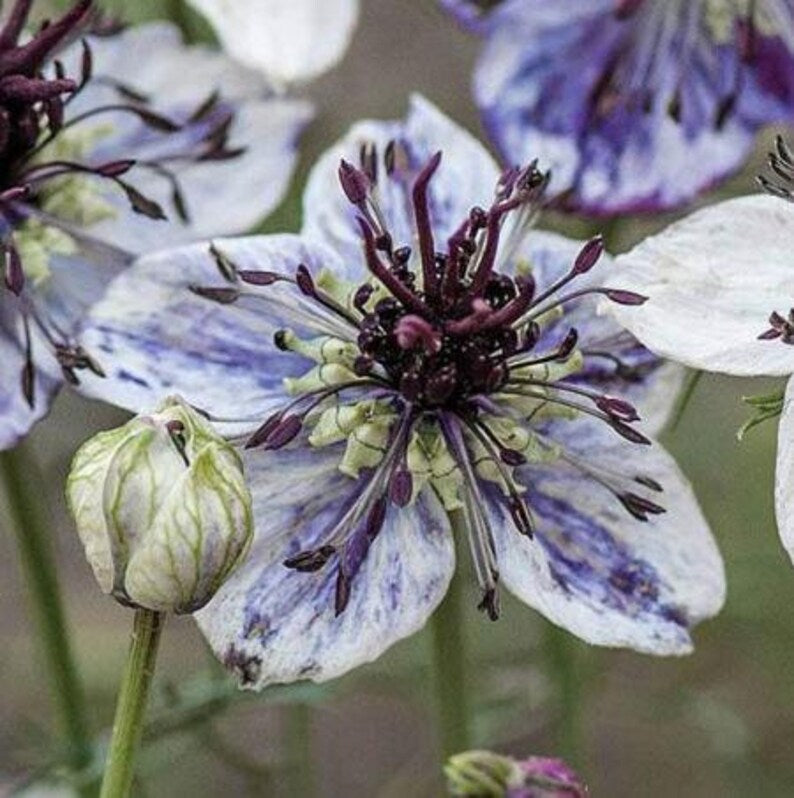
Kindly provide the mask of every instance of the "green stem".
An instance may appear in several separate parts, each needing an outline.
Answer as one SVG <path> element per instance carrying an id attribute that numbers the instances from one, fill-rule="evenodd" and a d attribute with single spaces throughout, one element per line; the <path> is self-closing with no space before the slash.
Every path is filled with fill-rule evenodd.
<path id="1" fill-rule="evenodd" d="M 550 623 L 546 623 L 544 637 L 547 663 L 550 677 L 555 685 L 559 709 L 559 724 L 557 748 L 559 754 L 572 764 L 580 763 L 582 751 L 580 722 L 582 697 L 576 647 L 574 640 L 569 633 Z"/>
<path id="2" fill-rule="evenodd" d="M 164 614 L 139 608 L 135 613 L 129 653 L 119 692 L 113 729 L 101 792 L 101 798 L 125 798 L 129 795 L 134 773 L 134 759 L 142 735 L 145 710 L 152 680 L 160 637 L 165 618 Z"/>
<path id="3" fill-rule="evenodd" d="M 93 758 L 83 691 L 78 676 L 66 627 L 51 542 L 44 517 L 41 486 L 45 484 L 31 455 L 21 446 L 0 453 L 0 476 L 4 485 L 11 524 L 15 532 L 22 568 L 32 604 L 41 645 L 46 659 L 51 689 L 60 717 L 61 733 L 65 741 L 69 765 L 76 772 L 87 768 Z"/>
<path id="4" fill-rule="evenodd" d="M 286 733 L 288 748 L 288 762 L 290 781 L 290 795 L 311 798 L 315 793 L 312 744 L 312 709 L 308 704 L 300 702 L 287 708 L 287 718 Z"/>
<path id="5" fill-rule="evenodd" d="M 444 599 L 431 620 L 436 680 L 435 685 L 442 752 L 445 759 L 453 754 L 470 749 L 469 717 L 465 665 L 466 655 L 464 629 L 462 583 L 460 573 L 456 572 Z M 457 520 L 453 512 L 453 528 Z"/>

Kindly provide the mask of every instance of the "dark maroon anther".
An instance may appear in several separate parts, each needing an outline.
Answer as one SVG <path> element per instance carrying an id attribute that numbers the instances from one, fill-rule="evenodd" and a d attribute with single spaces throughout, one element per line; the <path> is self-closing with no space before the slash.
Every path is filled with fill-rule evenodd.
<path id="1" fill-rule="evenodd" d="M 378 184 L 378 155 L 377 146 L 372 142 L 366 142 L 360 147 L 359 156 L 359 161 L 361 169 L 372 185 Z"/>
<path id="2" fill-rule="evenodd" d="M 393 262 L 395 266 L 403 266 L 407 264 L 410 259 L 412 250 L 409 246 L 403 246 L 393 251 Z"/>
<path id="3" fill-rule="evenodd" d="M 238 269 L 236 272 L 237 277 L 243 282 L 250 285 L 259 286 L 269 286 L 279 281 L 283 281 L 289 279 L 281 275 L 272 271 L 249 270 L 244 270 Z"/>
<path id="4" fill-rule="evenodd" d="M 344 612 L 348 605 L 350 598 L 350 590 L 351 586 L 350 579 L 340 568 L 337 575 L 335 591 L 335 600 L 334 602 L 335 616 L 338 617 Z"/>
<path id="5" fill-rule="evenodd" d="M 574 263 L 573 272 L 577 274 L 583 274 L 589 271 L 594 267 L 601 257 L 604 251 L 604 241 L 602 236 L 598 235 L 587 242 L 578 254 Z"/>
<path id="6" fill-rule="evenodd" d="M 463 336 L 468 335 L 480 329 L 487 319 L 491 316 L 492 312 L 490 305 L 479 297 L 471 301 L 470 314 L 461 319 L 448 322 L 445 327 L 445 331 L 451 335 L 456 336 Z"/>
<path id="7" fill-rule="evenodd" d="M 368 303 L 374 291 L 374 287 L 367 283 L 365 283 L 358 288 L 355 293 L 353 299 L 353 305 L 359 312 L 364 313 L 366 304 Z"/>
<path id="8" fill-rule="evenodd" d="M 371 356 L 363 354 L 356 357 L 353 364 L 353 370 L 356 375 L 361 377 L 366 376 L 372 372 L 375 362 Z"/>
<path id="9" fill-rule="evenodd" d="M 782 315 L 775 311 L 770 314 L 769 319 L 770 329 L 757 336 L 758 340 L 773 340 L 780 339 L 782 343 L 789 345 L 794 344 L 794 308 L 789 313 L 788 318 L 783 317 Z"/>
<path id="10" fill-rule="evenodd" d="M 122 176 L 136 165 L 136 161 L 132 159 L 124 159 L 106 163 L 100 166 L 96 167 L 96 172 L 102 176 L 111 178 Z"/>
<path id="11" fill-rule="evenodd" d="M 275 347 L 281 351 L 288 351 L 289 349 L 286 342 L 286 338 L 288 331 L 283 329 L 280 329 L 275 332 L 273 336 L 273 340 Z"/>
<path id="12" fill-rule="evenodd" d="M 640 418 L 635 407 L 628 402 L 617 398 L 604 395 L 596 398 L 595 403 L 598 408 L 609 415 L 617 417 L 621 420 L 627 422 L 632 422 L 640 420 Z"/>
<path id="13" fill-rule="evenodd" d="M 347 198 L 353 205 L 358 206 L 362 205 L 366 200 L 371 186 L 369 179 L 364 172 L 343 159 L 340 164 L 338 172 L 340 182 L 343 190 Z"/>
<path id="14" fill-rule="evenodd" d="M 634 477 L 634 480 L 638 483 L 648 488 L 657 492 L 663 492 L 663 486 L 659 482 L 652 478 L 645 475 L 639 475 Z"/>
<path id="15" fill-rule="evenodd" d="M 562 361 L 566 360 L 571 356 L 577 345 L 579 337 L 578 332 L 575 328 L 571 328 L 557 350 L 556 359 Z"/>
<path id="16" fill-rule="evenodd" d="M 290 414 L 281 419 L 267 437 L 264 443 L 264 450 L 274 450 L 282 448 L 292 441 L 299 433 L 302 429 L 303 423 L 302 416 L 295 414 Z"/>
<path id="17" fill-rule="evenodd" d="M 442 405 L 453 395 L 457 386 L 457 376 L 455 364 L 450 364 L 429 375 L 425 384 L 424 396 L 430 405 Z"/>
<path id="18" fill-rule="evenodd" d="M 604 289 L 603 293 L 612 301 L 618 304 L 630 306 L 637 306 L 645 304 L 648 300 L 648 297 L 631 291 L 615 289 Z"/>
<path id="19" fill-rule="evenodd" d="M 240 293 L 237 288 L 190 285 L 188 287 L 191 292 L 203 298 L 225 305 L 231 304 L 235 302 L 239 299 Z"/>
<path id="20" fill-rule="evenodd" d="M 311 550 L 303 551 L 294 556 L 283 561 L 283 565 L 287 568 L 306 573 L 319 571 L 336 552 L 335 546 L 325 545 L 315 550 Z"/>
<path id="21" fill-rule="evenodd" d="M 303 294 L 310 297 L 316 297 L 316 292 L 315 285 L 312 276 L 307 268 L 304 264 L 300 264 L 296 269 L 295 278 L 296 285 Z"/>
<path id="22" fill-rule="evenodd" d="M 648 521 L 650 515 L 660 515 L 666 512 L 665 508 L 638 495 L 630 492 L 618 493 L 617 497 L 626 510 L 635 518 L 641 521 Z"/>
<path id="23" fill-rule="evenodd" d="M 439 151 L 434 154 L 420 172 L 415 181 L 412 192 L 412 199 L 423 271 L 424 289 L 428 297 L 433 298 L 438 296 L 438 278 L 435 267 L 435 245 L 429 206 L 428 188 L 430 181 L 441 163 L 442 153 Z"/>
<path id="24" fill-rule="evenodd" d="M 30 351 L 28 350 L 25 356 L 25 360 L 20 375 L 21 389 L 23 396 L 29 407 L 34 408 L 36 400 L 36 373 Z"/>
<path id="25" fill-rule="evenodd" d="M 519 533 L 530 538 L 534 538 L 534 529 L 528 507 L 526 501 L 521 496 L 516 495 L 509 497 L 508 504 L 512 519 Z"/>
<path id="26" fill-rule="evenodd" d="M 627 440 L 633 443 L 645 445 L 651 445 L 652 441 L 628 424 L 609 416 L 607 423 L 619 434 Z"/>
<path id="27" fill-rule="evenodd" d="M 723 130 L 727 122 L 733 113 L 738 99 L 737 93 L 732 92 L 721 99 L 715 109 L 713 125 L 715 130 L 719 131 Z"/>
<path id="28" fill-rule="evenodd" d="M 409 314 L 402 317 L 395 326 L 394 331 L 395 338 L 399 347 L 406 350 L 421 348 L 428 354 L 436 354 L 442 349 L 442 334 L 426 320 L 414 314 Z"/>
<path id="29" fill-rule="evenodd" d="M 7 288 L 18 297 L 24 288 L 25 276 L 18 250 L 12 243 L 5 246 L 4 271 L 4 281 Z"/>
<path id="30" fill-rule="evenodd" d="M 531 306 L 535 290 L 535 281 L 530 277 L 521 277 L 518 284 L 519 291 L 518 296 L 501 309 L 495 312 L 483 321 L 482 329 L 491 329 L 499 327 L 508 327 L 520 319 Z"/>
<path id="31" fill-rule="evenodd" d="M 413 480 L 411 472 L 405 468 L 401 468 L 393 473 L 389 482 L 389 496 L 391 501 L 399 507 L 404 507 L 408 505 L 411 499 L 413 492 Z"/>
<path id="32" fill-rule="evenodd" d="M 244 448 L 248 449 L 257 447 L 265 442 L 270 435 L 280 423 L 283 417 L 283 412 L 279 411 L 270 415 L 263 423 L 248 439 L 245 444 Z"/>
<path id="33" fill-rule="evenodd" d="M 499 451 L 500 459 L 506 464 L 512 467 L 518 467 L 527 463 L 527 461 L 525 456 L 520 452 L 516 450 L 508 448 L 501 448 Z"/>
<path id="34" fill-rule="evenodd" d="M 484 591 L 481 602 L 476 606 L 478 610 L 485 613 L 490 620 L 496 622 L 500 616 L 500 603 L 497 588 L 490 588 Z"/>

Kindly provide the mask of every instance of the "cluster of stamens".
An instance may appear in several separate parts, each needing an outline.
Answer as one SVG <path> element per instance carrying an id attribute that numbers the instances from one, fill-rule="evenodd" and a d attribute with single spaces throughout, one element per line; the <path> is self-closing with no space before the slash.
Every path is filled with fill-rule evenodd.
<path id="1" fill-rule="evenodd" d="M 94 75 L 92 49 L 84 39 L 79 76 L 69 77 L 56 52 L 84 32 L 107 33 L 107 29 L 93 9 L 93 0 L 79 0 L 59 20 L 45 23 L 25 44 L 19 44 L 34 0 L 15 0 L 0 31 L 0 250 L 5 288 L 17 299 L 17 310 L 22 314 L 26 357 L 21 376 L 21 388 L 28 404 L 35 405 L 35 375 L 31 329 L 34 325 L 48 343 L 68 382 L 77 383 L 77 371 L 85 368 L 102 375 L 100 365 L 81 349 L 25 288 L 29 278 L 15 235 L 30 219 L 58 228 L 59 220 L 41 211 L 40 199 L 47 190 L 56 190 L 57 181 L 75 177 L 111 182 L 125 194 L 133 211 L 158 221 L 167 217 L 162 207 L 125 179 L 133 167 L 153 171 L 169 184 L 175 213 L 185 222 L 189 221 L 188 205 L 173 167 L 183 161 L 221 160 L 236 157 L 242 151 L 228 147 L 229 130 L 233 116 L 214 93 L 184 121 L 176 121 L 152 109 L 149 98 L 127 85 Z M 187 152 L 183 146 L 164 157 L 145 161 L 118 159 L 100 164 L 67 159 L 51 152 L 79 126 L 94 124 L 105 114 L 126 114 L 136 118 L 149 129 L 164 135 L 177 135 L 189 125 L 197 132 Z M 112 86 L 118 94 L 118 101 L 68 116 L 69 106 L 93 80 Z M 68 224 L 64 226 L 64 236 L 70 236 Z"/>
<path id="2" fill-rule="evenodd" d="M 323 536 L 322 545 L 295 554 L 284 564 L 299 571 L 316 571 L 337 560 L 337 614 L 347 607 L 351 582 L 383 525 L 389 505 L 404 506 L 414 499 L 416 475 L 409 465 L 411 446 L 424 435 L 439 441 L 457 478 L 454 492 L 464 514 L 477 574 L 483 593 L 481 607 L 492 618 L 498 617 L 498 567 L 486 516 L 480 469 L 487 466 L 518 532 L 532 538 L 536 525 L 516 472 L 527 463 L 526 442 L 513 444 L 498 426 L 515 427 L 517 439 L 536 413 L 547 407 L 568 415 L 582 413 L 600 420 L 633 444 L 651 443 L 633 424 L 640 419 L 631 403 L 565 379 L 585 357 L 606 358 L 624 379 L 641 378 L 630 365 L 609 352 L 579 350 L 577 330 L 569 328 L 550 349 L 543 347 L 543 328 L 558 321 L 566 304 L 597 293 L 626 306 L 645 302 L 637 293 L 590 284 L 582 288 L 568 287 L 595 267 L 604 249 L 600 236 L 585 243 L 568 272 L 546 287 L 537 286 L 530 270 L 506 273 L 537 212 L 549 178 L 534 164 L 502 173 L 490 208 L 474 208 L 441 247 L 436 239 L 430 184 L 442 161 L 438 152 L 419 168 L 411 167 L 410 150 L 399 141 L 388 144 L 381 163 L 374 145 L 362 146 L 359 166 L 343 161 L 338 172 L 343 191 L 356 210 L 369 280 L 351 291 L 347 301 L 330 291 L 301 264 L 293 275 L 240 269 L 214 247 L 211 251 L 226 283 L 220 287 L 193 287 L 194 292 L 219 303 L 233 303 L 242 296 L 261 297 L 260 288 L 287 281 L 315 303 L 336 325 L 311 355 L 322 365 L 313 370 L 319 383 L 267 418 L 245 444 L 273 451 L 288 445 L 327 408 L 354 407 L 367 398 L 386 406 L 392 420 L 376 463 L 368 465 L 359 497 Z M 570 455 L 566 461 L 609 490 L 633 517 L 644 521 L 664 508 L 635 489 L 661 492 L 661 486 L 642 474 L 623 477 L 587 464 Z M 380 174 L 402 186 L 411 200 L 417 252 L 394 242 L 379 203 Z M 275 338 L 276 347 L 305 354 L 290 331 L 280 331 Z M 555 446 L 538 432 L 539 445 L 550 450 Z M 535 404 L 532 411 L 520 411 L 518 400 Z"/>

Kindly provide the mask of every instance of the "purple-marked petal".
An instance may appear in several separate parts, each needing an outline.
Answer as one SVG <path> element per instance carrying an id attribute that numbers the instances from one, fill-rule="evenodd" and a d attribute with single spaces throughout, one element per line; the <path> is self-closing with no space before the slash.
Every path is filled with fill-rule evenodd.
<path id="1" fill-rule="evenodd" d="M 454 547 L 447 517 L 433 493 L 427 490 L 410 508 L 391 507 L 381 530 L 351 584 L 349 602 L 343 614 L 335 616 L 336 557 L 315 571 L 305 572 L 284 566 L 283 561 L 326 542 L 321 535 L 345 506 L 355 499 L 356 483 L 338 472 L 339 448 L 311 449 L 304 445 L 294 449 L 247 455 L 245 463 L 254 500 L 255 538 L 245 562 L 207 607 L 195 616 L 219 658 L 236 671 L 242 686 L 259 689 L 269 684 L 304 679 L 325 681 L 376 658 L 394 643 L 420 629 L 445 594 L 454 569 Z"/>
<path id="2" fill-rule="evenodd" d="M 779 341 L 759 340 L 773 311 L 787 313 L 794 296 L 794 271 L 791 267 L 791 242 L 794 238 L 794 207 L 774 197 L 759 195 L 729 200 L 700 210 L 617 258 L 614 272 L 616 285 L 645 294 L 649 299 L 643 306 L 634 308 L 604 303 L 601 309 L 622 324 L 654 352 L 699 369 L 738 375 L 787 374 L 794 372 L 794 348 Z"/>
<path id="3" fill-rule="evenodd" d="M 178 159 L 168 164 L 178 175 L 190 222 L 181 221 L 171 207 L 171 184 L 155 172 L 140 166 L 133 167 L 129 182 L 168 211 L 169 222 L 156 222 L 131 212 L 123 193 L 113 186 L 100 186 L 107 201 L 117 209 L 117 217 L 91 225 L 91 234 L 132 252 L 141 253 L 205 237 L 245 232 L 277 205 L 286 190 L 296 159 L 296 139 L 313 114 L 307 102 L 275 97 L 261 77 L 209 48 L 183 45 L 177 28 L 161 23 L 133 27 L 114 37 L 92 39 L 96 76 L 70 107 L 70 115 L 117 102 L 120 95 L 107 81 L 112 79 L 152 99 L 152 109 L 183 124 L 214 90 L 221 96 L 214 110 L 197 122 L 188 123 L 182 132 L 164 136 L 127 113 L 105 114 L 82 124 L 84 131 L 110 124 L 113 132 L 100 137 L 87 159 L 97 165 L 121 158 L 133 158 L 142 163 L 195 148 L 200 139 L 232 112 L 234 116 L 227 147 L 245 149 L 240 156 L 221 161 L 193 162 Z M 76 63 L 82 54 L 79 46 L 66 55 L 66 64 Z"/>
<path id="4" fill-rule="evenodd" d="M 225 50 L 232 56 L 250 68 L 260 72 L 277 87 L 309 81 L 332 67 L 342 58 L 351 40 L 359 15 L 359 0 L 220 0 L 189 0 L 190 4 L 207 18 L 215 30 Z"/>
<path id="5" fill-rule="evenodd" d="M 93 307 L 83 325 L 80 342 L 104 367 L 106 378 L 86 376 L 81 391 L 137 412 L 170 393 L 177 393 L 199 408 L 223 418 L 250 419 L 232 427 L 239 432 L 252 431 L 283 397 L 282 378 L 302 374 L 308 367 L 303 358 L 286 356 L 273 345 L 274 332 L 285 327 L 314 336 L 328 331 L 329 320 L 285 280 L 263 287 L 225 281 L 209 251 L 209 243 L 202 243 L 145 256 L 112 283 L 104 298 Z M 275 235 L 214 241 L 216 248 L 242 269 L 275 271 L 291 276 L 300 263 L 316 272 L 325 267 L 333 271 L 339 266 L 334 254 L 317 245 L 304 243 L 297 236 Z M 189 286 L 241 290 L 241 296 L 227 305 L 197 295 Z"/>
<path id="6" fill-rule="evenodd" d="M 452 121 L 421 95 L 413 95 L 405 121 L 367 121 L 358 123 L 321 157 L 311 172 L 304 197 L 304 234 L 316 238 L 333 247 L 341 254 L 347 265 L 347 273 L 350 278 L 360 278 L 363 273 L 360 231 L 355 221 L 358 211 L 350 203 L 340 187 L 338 172 L 342 158 L 358 166 L 361 147 L 366 144 L 374 145 L 377 152 L 377 198 L 395 242 L 399 245 L 413 245 L 415 224 L 410 199 L 413 180 L 434 153 L 442 150 L 442 162 L 430 187 L 429 202 L 434 231 L 440 246 L 466 216 L 474 203 L 487 205 L 491 202 L 498 171 L 491 157 L 472 135 Z M 399 155 L 395 174 L 402 175 L 402 179 L 390 179 L 386 174 L 385 157 L 390 140 L 404 147 L 408 162 L 406 170 Z"/>
<path id="7" fill-rule="evenodd" d="M 537 158 L 554 172 L 552 190 L 567 191 L 566 206 L 598 215 L 653 210 L 678 206 L 739 168 L 750 152 L 756 131 L 765 124 L 791 120 L 794 73 L 791 2 L 759 3 L 751 58 L 743 60 L 740 43 L 748 38 L 737 12 L 720 24 L 714 11 L 699 2 L 670 3 L 666 0 L 645 0 L 635 12 L 619 20 L 613 0 L 601 0 L 547 3 L 542 0 L 526 0 L 519 9 L 511 4 L 484 31 L 487 41 L 474 78 L 475 95 L 489 133 L 507 164 Z"/>
<path id="8" fill-rule="evenodd" d="M 605 488 L 561 460 L 547 466 L 535 464 L 523 470 L 521 479 L 528 485 L 527 499 L 536 519 L 537 529 L 533 541 L 517 534 L 503 512 L 491 506 L 498 561 L 503 584 L 514 594 L 553 621 L 584 640 L 599 645 L 632 648 L 641 652 L 664 655 L 688 653 L 692 647 L 690 635 L 693 625 L 717 613 L 724 601 L 725 585 L 722 560 L 688 482 L 673 461 L 660 446 L 640 448 L 609 439 L 603 431 L 583 422 L 577 424 L 578 436 L 568 449 L 576 454 L 586 452 L 589 466 L 614 472 L 643 474 L 663 486 L 663 493 L 653 492 L 653 499 L 667 510 L 643 523 L 632 518 Z"/>

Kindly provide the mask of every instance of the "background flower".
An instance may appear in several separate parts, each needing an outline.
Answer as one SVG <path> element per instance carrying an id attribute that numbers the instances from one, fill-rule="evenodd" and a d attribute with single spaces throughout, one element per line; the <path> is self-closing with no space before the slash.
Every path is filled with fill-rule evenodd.
<path id="1" fill-rule="evenodd" d="M 77 318 L 136 253 L 202 236 L 246 230 L 277 204 L 284 192 L 295 162 L 295 140 L 312 113 L 307 102 L 274 97 L 270 86 L 258 75 L 205 47 L 185 47 L 177 28 L 164 22 L 131 28 L 114 35 L 90 37 L 63 50 L 64 41 L 90 29 L 90 2 L 80 3 L 39 36 L 41 56 L 3 80 L 31 81 L 23 72 L 66 74 L 66 79 L 38 79 L 43 89 L 61 90 L 43 102 L 28 88 L 30 102 L 20 112 L 18 99 L 9 101 L 13 136 L 0 155 L 6 161 L 0 185 L 0 231 L 5 259 L 5 285 L 0 296 L 0 344 L 3 382 L 0 388 L 0 449 L 14 445 L 48 409 L 51 398 L 64 378 L 74 384 L 84 369 L 102 370 L 100 360 L 75 347 L 72 332 Z M 9 20 L 3 50 L 7 63 L 31 50 L 14 46 L 30 4 L 18 1 Z M 20 124 L 32 121 L 37 134 L 23 141 Z"/>
<path id="2" fill-rule="evenodd" d="M 359 0 L 216 0 L 187 0 L 191 5 L 208 19 L 228 53 L 250 68 L 260 71 L 276 86 L 284 87 L 313 79 L 332 67 L 342 58 L 353 34 L 359 14 Z"/>
<path id="3" fill-rule="evenodd" d="M 487 41 L 474 74 L 474 93 L 486 127 L 503 160 L 510 165 L 537 156 L 552 168 L 555 178 L 552 188 L 562 193 L 562 206 L 599 216 L 678 207 L 740 168 L 750 153 L 756 132 L 768 123 L 791 121 L 794 91 L 794 4 L 789 0 L 759 0 L 745 7 L 725 1 L 677 0 L 508 0 L 494 4 L 460 0 L 442 0 L 444 6 Z"/>

